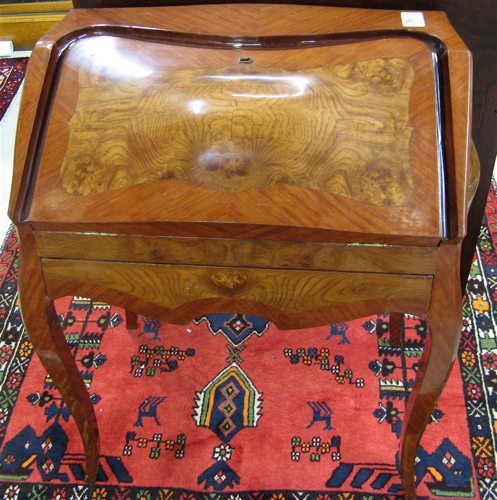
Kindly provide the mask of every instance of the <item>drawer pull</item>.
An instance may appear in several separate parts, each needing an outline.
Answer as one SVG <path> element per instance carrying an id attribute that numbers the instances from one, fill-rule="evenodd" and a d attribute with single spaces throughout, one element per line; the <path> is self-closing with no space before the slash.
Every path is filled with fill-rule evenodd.
<path id="1" fill-rule="evenodd" d="M 239 273 L 234 273 L 218 272 L 210 277 L 211 281 L 217 286 L 228 289 L 233 290 L 242 286 L 246 283 L 248 278 L 244 275 Z"/>

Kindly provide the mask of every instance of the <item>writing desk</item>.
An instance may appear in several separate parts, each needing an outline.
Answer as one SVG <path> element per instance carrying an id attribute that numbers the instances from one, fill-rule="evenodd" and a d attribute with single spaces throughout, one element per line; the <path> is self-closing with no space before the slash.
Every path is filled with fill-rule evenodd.
<path id="1" fill-rule="evenodd" d="M 204 313 L 236 312 L 262 316 L 283 329 L 304 328 L 380 313 L 391 313 L 393 325 L 404 312 L 428 318 L 431 330 L 405 416 L 401 441 L 401 475 L 406 498 L 415 498 L 414 460 L 417 446 L 446 380 L 456 354 L 461 326 L 459 271 L 460 244 L 465 234 L 471 172 L 469 165 L 469 133 L 471 94 L 471 56 L 442 13 L 430 12 L 412 17 L 401 12 L 278 5 L 214 5 L 154 8 L 74 10 L 38 43 L 30 59 L 21 111 L 10 214 L 20 233 L 20 299 L 25 325 L 36 350 L 72 412 L 85 443 L 88 480 L 95 481 L 99 452 L 97 424 L 92 406 L 55 314 L 53 299 L 74 293 L 125 307 L 131 323 L 137 313 L 174 323 L 185 323 Z"/>

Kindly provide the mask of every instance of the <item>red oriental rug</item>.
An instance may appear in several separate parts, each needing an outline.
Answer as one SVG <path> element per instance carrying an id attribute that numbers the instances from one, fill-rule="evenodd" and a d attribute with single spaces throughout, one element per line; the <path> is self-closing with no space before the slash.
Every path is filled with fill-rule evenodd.
<path id="1" fill-rule="evenodd" d="M 18 255 L 16 232 L 9 233 L 0 255 L 0 499 L 143 500 L 390 500 L 403 498 L 397 467 L 397 449 L 406 402 L 411 390 L 427 331 L 426 322 L 413 317 L 404 317 L 405 348 L 394 348 L 389 341 L 389 316 L 382 315 L 309 330 L 281 331 L 263 319 L 244 315 L 208 315 L 185 326 L 168 325 L 140 316 L 138 330 L 126 331 L 123 310 L 89 299 L 72 297 L 56 301 L 59 319 L 90 392 L 100 426 L 102 455 L 97 485 L 84 484 L 84 464 L 82 444 L 69 411 L 40 364 L 25 333 L 16 300 Z M 429 424 L 418 452 L 417 473 L 419 499 L 497 499 L 495 448 L 497 396 L 497 345 L 495 340 L 497 287 L 497 202 L 492 189 L 464 305 L 465 318 L 459 361 Z"/>
<path id="2" fill-rule="evenodd" d="M 214 315 L 198 318 L 187 326 L 168 325 L 140 316 L 138 331 L 126 331 L 123 310 L 77 296 L 57 301 L 59 317 L 94 402 L 102 436 L 102 461 L 97 485 L 84 484 L 82 444 L 66 406 L 30 348 L 16 304 L 17 240 L 12 232 L 1 257 L 2 318 L 0 361 L 3 369 L 0 468 L 4 498 L 144 499 L 167 498 L 195 499 L 222 498 L 291 500 L 297 498 L 372 500 L 402 498 L 396 456 L 405 403 L 411 389 L 426 333 L 426 323 L 415 318 L 405 317 L 405 349 L 390 346 L 388 316 L 378 316 L 310 330 L 281 331 L 261 318 L 239 315 Z M 417 472 L 420 498 L 480 498 L 479 483 L 494 476 L 493 421 L 487 412 L 493 396 L 492 369 L 497 363 L 490 334 L 480 339 L 483 350 L 478 351 L 472 328 L 475 318 L 485 335 L 485 322 L 493 321 L 485 282 L 473 277 L 471 285 L 476 294 L 466 305 L 466 330 L 461 347 L 462 370 L 457 366 L 428 427 L 418 454 Z M 482 384 L 485 374 L 490 386 Z"/>
<path id="3" fill-rule="evenodd" d="M 0 120 L 2 119 L 11 102 L 18 90 L 24 77 L 27 65 L 28 58 L 15 58 L 13 59 L 0 59 Z"/>

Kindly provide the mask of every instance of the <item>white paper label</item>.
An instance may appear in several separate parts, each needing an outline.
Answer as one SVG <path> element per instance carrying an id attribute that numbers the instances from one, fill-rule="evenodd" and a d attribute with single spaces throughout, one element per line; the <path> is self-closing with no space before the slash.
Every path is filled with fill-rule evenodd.
<path id="1" fill-rule="evenodd" d="M 425 21 L 424 16 L 422 12 L 401 12 L 402 25 L 405 27 L 425 27 Z"/>

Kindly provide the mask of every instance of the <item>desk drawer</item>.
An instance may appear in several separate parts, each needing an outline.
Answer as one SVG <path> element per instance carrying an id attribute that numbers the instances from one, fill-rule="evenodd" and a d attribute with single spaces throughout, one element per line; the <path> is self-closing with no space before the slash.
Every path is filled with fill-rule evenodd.
<path id="1" fill-rule="evenodd" d="M 105 290 L 110 303 L 114 293 L 134 297 L 170 310 L 175 309 L 198 300 L 238 299 L 230 303 L 257 302 L 289 314 L 300 313 L 343 304 L 392 299 L 405 299 L 428 304 L 431 292 L 432 276 L 392 275 L 366 273 L 211 267 L 195 266 L 176 266 L 156 264 L 48 259 L 42 259 L 43 270 L 49 295 L 55 298 L 75 292 L 74 283 L 88 284 L 86 291 Z"/>
<path id="2" fill-rule="evenodd" d="M 322 270 L 355 272 L 417 274 L 424 275 L 434 274 L 438 247 L 423 247 L 380 245 L 354 245 L 350 244 L 228 239 L 220 238 L 180 238 L 176 237 L 81 233 L 71 233 L 44 231 L 35 232 L 39 255 L 48 258 L 118 261 L 188 265 L 288 269 Z"/>

